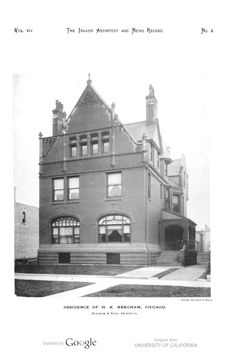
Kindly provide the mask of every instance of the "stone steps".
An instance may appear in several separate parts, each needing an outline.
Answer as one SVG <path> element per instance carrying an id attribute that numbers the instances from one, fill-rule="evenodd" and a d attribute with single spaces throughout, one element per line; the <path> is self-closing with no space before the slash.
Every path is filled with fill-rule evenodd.
<path id="1" fill-rule="evenodd" d="M 160 255 L 160 256 L 156 258 L 155 264 L 158 265 L 177 265 L 179 264 L 177 259 L 179 251 L 173 250 L 163 250 Z"/>

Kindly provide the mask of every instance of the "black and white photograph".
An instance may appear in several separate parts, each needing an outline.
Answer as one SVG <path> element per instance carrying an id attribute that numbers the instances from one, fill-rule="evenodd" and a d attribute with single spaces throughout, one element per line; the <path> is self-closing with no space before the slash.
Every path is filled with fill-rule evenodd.
<path id="1" fill-rule="evenodd" d="M 28 158 L 23 161 L 28 142 L 24 145 L 18 136 L 19 126 L 16 130 L 15 142 L 19 140 L 16 151 L 16 183 L 15 188 L 17 228 L 15 233 L 16 273 L 15 294 L 21 296 L 45 296 L 76 288 L 81 288 L 73 293 L 79 296 L 150 297 L 210 297 L 210 229 L 208 216 L 209 210 L 207 130 L 202 133 L 200 148 L 193 137 L 189 140 L 193 126 L 188 126 L 181 114 L 190 112 L 184 108 L 185 100 L 179 103 L 181 111 L 166 117 L 167 132 L 174 127 L 174 138 L 169 132 L 169 141 L 186 148 L 187 156 L 191 161 L 189 171 L 185 155 L 172 152 L 171 147 L 165 145 L 165 138 L 161 131 L 161 119 L 159 105 L 153 84 L 146 86 L 146 94 L 141 101 L 137 100 L 139 89 L 133 89 L 131 81 L 129 88 L 118 86 L 129 99 L 124 105 L 123 110 L 128 123 L 124 123 L 114 101 L 109 106 L 93 85 L 92 76 L 89 72 L 83 89 L 68 116 L 62 101 L 56 100 L 51 118 L 43 119 L 51 128 L 51 135 L 44 137 L 41 131 L 32 143 L 34 152 L 38 149 L 38 178 L 35 171 L 37 166 L 28 159 L 37 160 L 35 155 L 28 153 Z M 39 99 L 34 89 L 29 92 L 37 78 L 15 75 L 14 79 L 15 87 L 15 121 L 17 125 L 22 123 L 21 115 L 30 120 L 31 110 Z M 39 182 L 39 201 L 32 206 L 17 201 L 18 195 L 25 199 L 34 199 Z M 38 119 L 37 127 L 34 120 L 31 131 L 35 133 L 44 112 L 39 110 L 33 118 Z M 158 78 L 158 69 L 153 67 L 148 74 Z M 28 175 L 22 174 L 22 164 L 31 169 Z M 188 215 L 187 204 L 191 204 L 192 220 Z M 112 80 L 107 86 L 112 91 Z M 24 194 L 26 187 L 33 190 Z M 71 94 L 66 86 L 65 95 Z"/>

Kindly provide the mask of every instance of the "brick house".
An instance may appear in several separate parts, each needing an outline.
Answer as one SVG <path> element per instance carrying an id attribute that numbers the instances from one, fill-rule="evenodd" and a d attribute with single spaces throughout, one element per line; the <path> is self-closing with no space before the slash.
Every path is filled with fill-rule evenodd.
<path id="1" fill-rule="evenodd" d="M 43 138 L 41 132 L 39 136 L 40 150 L 40 245 L 38 253 L 39 264 L 95 264 L 150 265 L 178 259 L 183 262 L 187 253 L 194 253 L 195 233 L 195 223 L 186 217 L 188 179 L 184 157 L 178 160 L 171 160 L 167 149 L 163 147 L 157 112 L 157 102 L 152 85 L 146 98 L 146 120 L 137 123 L 122 124 L 115 110 L 115 103 L 109 106 L 95 90 L 89 77 L 86 87 L 71 113 L 67 118 L 61 103 L 56 100 L 56 107 L 53 111 L 52 128 L 53 132 L 51 137 Z M 168 257 L 170 250 L 173 255 Z"/>

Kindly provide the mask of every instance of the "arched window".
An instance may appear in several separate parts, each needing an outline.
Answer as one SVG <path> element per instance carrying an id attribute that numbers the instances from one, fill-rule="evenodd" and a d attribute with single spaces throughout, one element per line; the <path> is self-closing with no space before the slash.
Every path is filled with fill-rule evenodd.
<path id="1" fill-rule="evenodd" d="M 80 243 L 80 221 L 73 217 L 60 217 L 56 219 L 51 223 L 52 235 L 52 243 L 57 244 L 65 244 Z"/>
<path id="2" fill-rule="evenodd" d="M 110 215 L 104 217 L 100 219 L 98 223 L 99 227 L 99 242 L 130 242 L 131 226 L 131 222 L 129 218 L 125 216 L 119 215 Z"/>

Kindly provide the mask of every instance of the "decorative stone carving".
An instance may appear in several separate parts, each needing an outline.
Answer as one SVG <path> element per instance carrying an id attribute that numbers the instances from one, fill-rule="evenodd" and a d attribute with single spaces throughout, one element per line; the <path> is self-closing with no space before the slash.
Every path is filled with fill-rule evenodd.
<path id="1" fill-rule="evenodd" d="M 99 103 L 99 99 L 92 88 L 88 86 L 87 87 L 86 89 L 79 100 L 78 105 L 88 105 L 94 103 Z"/>

